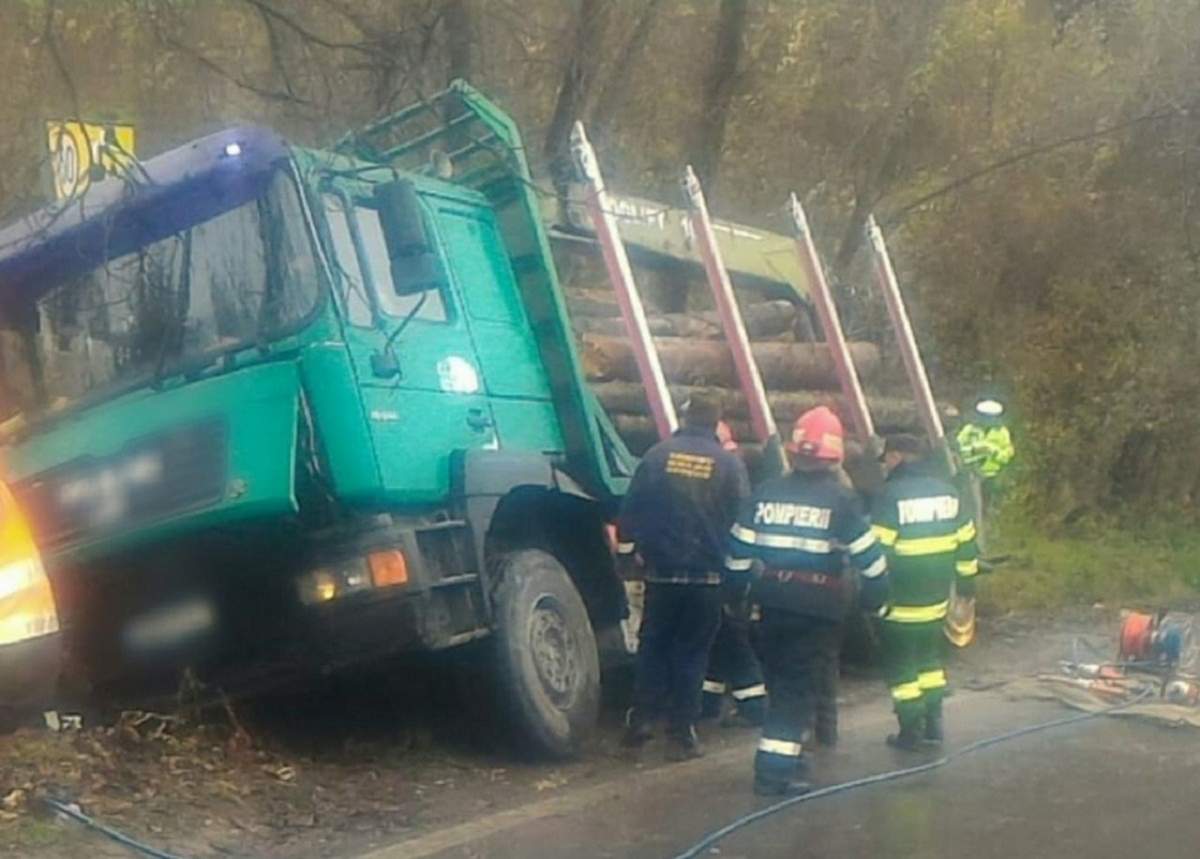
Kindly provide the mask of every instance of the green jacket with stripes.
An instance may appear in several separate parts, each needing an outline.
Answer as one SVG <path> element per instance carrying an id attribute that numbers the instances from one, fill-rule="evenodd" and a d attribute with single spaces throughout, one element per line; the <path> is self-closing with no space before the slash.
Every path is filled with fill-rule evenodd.
<path id="1" fill-rule="evenodd" d="M 957 490 L 948 482 L 930 472 L 926 465 L 914 463 L 900 465 L 892 472 L 875 502 L 872 513 L 873 528 L 886 553 L 892 582 L 892 608 L 886 619 L 893 622 L 914 623 L 942 620 L 946 616 L 951 585 L 957 579 L 957 593 L 972 596 L 979 563 L 974 524 L 961 505 Z"/>

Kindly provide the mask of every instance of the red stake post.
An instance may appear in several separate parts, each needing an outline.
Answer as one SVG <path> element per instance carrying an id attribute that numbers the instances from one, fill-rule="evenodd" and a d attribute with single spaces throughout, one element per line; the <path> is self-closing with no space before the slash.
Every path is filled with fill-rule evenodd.
<path id="1" fill-rule="evenodd" d="M 836 306 L 819 258 L 804 209 L 794 193 L 789 198 L 789 211 L 794 225 L 796 252 L 807 277 L 810 295 L 814 304 L 826 342 L 829 348 L 842 393 L 848 408 L 854 429 L 862 441 L 870 441 L 875 435 L 873 420 L 847 343 Z"/>
<path id="2" fill-rule="evenodd" d="M 761 378 L 731 283 L 717 244 L 701 185 L 690 164 L 686 169 L 683 185 L 690 207 L 690 223 L 693 238 L 697 245 L 714 298 L 725 336 L 731 350 L 740 386 L 747 401 L 752 427 L 760 442 L 768 444 L 773 440 L 778 443 L 778 433 Z"/>
<path id="3" fill-rule="evenodd" d="M 877 281 L 884 298 L 920 416 L 933 449 L 942 450 L 953 472 L 953 463 L 947 448 L 941 420 L 900 289 L 882 233 L 873 216 L 869 216 L 867 227 L 868 237 L 872 248 Z"/>
<path id="4" fill-rule="evenodd" d="M 673 402 L 662 371 L 657 351 L 650 334 L 640 296 L 593 149 L 580 122 L 575 122 L 571 137 L 572 152 L 577 166 L 588 188 L 585 204 L 602 251 L 604 260 L 633 349 L 640 376 L 645 387 L 648 403 L 659 437 L 665 439 L 677 429 L 678 424 Z"/>

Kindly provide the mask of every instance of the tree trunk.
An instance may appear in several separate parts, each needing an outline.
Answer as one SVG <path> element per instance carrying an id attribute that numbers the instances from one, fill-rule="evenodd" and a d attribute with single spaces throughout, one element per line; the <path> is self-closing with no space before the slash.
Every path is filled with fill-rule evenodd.
<path id="1" fill-rule="evenodd" d="M 603 140 L 617 113 L 624 104 L 633 70 L 638 67 L 638 62 L 653 31 L 662 0 L 644 0 L 644 4 L 628 38 L 624 45 L 600 95 L 590 123 L 590 134 L 593 140 Z"/>
<path id="2" fill-rule="evenodd" d="M 442 21 L 446 38 L 447 60 L 447 74 L 448 82 L 458 79 L 470 79 L 472 72 L 473 37 L 472 20 L 469 0 L 446 0 L 443 9 L 443 17 Z"/>
<path id="3" fill-rule="evenodd" d="M 777 390 L 828 390 L 837 388 L 836 372 L 827 346 L 822 343 L 807 344 L 762 342 L 752 344 L 752 350 L 766 387 Z M 734 388 L 738 386 L 736 370 L 727 344 L 722 341 L 696 341 L 688 338 L 654 338 L 664 375 L 669 382 Z M 585 370 L 590 380 L 640 382 L 632 345 L 625 339 L 602 335 L 585 334 L 580 336 Z M 851 343 L 851 354 L 861 378 L 865 381 L 877 375 L 881 365 L 878 349 L 870 343 Z"/>
<path id="4" fill-rule="evenodd" d="M 594 87 L 596 74 L 601 63 L 605 31 L 612 11 L 612 0 L 583 0 L 568 50 L 568 57 L 559 88 L 555 107 L 546 134 L 543 150 L 546 161 L 557 186 L 570 180 L 573 170 L 570 160 L 569 143 L 570 132 L 574 122 L 583 119 L 587 104 Z"/>
<path id="5" fill-rule="evenodd" d="M 715 44 L 711 63 L 702 95 L 702 107 L 692 164 L 704 185 L 710 200 L 716 187 L 721 156 L 731 107 L 736 88 L 748 15 L 748 0 L 721 0 L 718 15 Z"/>

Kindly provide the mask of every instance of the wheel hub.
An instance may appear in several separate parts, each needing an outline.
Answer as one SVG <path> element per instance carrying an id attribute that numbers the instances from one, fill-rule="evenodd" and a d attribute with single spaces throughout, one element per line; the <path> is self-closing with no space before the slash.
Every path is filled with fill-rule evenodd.
<path id="1" fill-rule="evenodd" d="M 539 678 L 545 690 L 557 706 L 566 708 L 571 701 L 578 682 L 578 647 L 576 639 L 559 606 L 551 597 L 542 597 L 533 610 L 530 623 L 530 648 Z"/>

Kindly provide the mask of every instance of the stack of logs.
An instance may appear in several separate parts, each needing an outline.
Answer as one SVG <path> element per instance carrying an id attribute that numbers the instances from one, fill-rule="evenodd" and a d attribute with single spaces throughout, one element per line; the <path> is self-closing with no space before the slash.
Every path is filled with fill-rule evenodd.
<path id="1" fill-rule="evenodd" d="M 817 405 L 829 405 L 845 417 L 833 364 L 827 347 L 822 342 L 801 342 L 809 335 L 807 313 L 784 300 L 743 304 L 743 317 L 776 421 L 784 429 L 802 412 Z M 633 353 L 613 293 L 601 290 L 574 289 L 567 292 L 568 305 L 589 382 L 631 450 L 639 454 L 657 439 Z M 694 391 L 718 389 L 736 439 L 752 442 L 746 401 L 739 389 L 733 361 L 715 312 L 648 313 L 647 319 L 676 407 L 682 405 Z M 879 433 L 919 431 L 919 418 L 911 398 L 880 396 L 871 390 L 880 377 L 881 359 L 876 345 L 856 341 L 849 345 Z"/>

